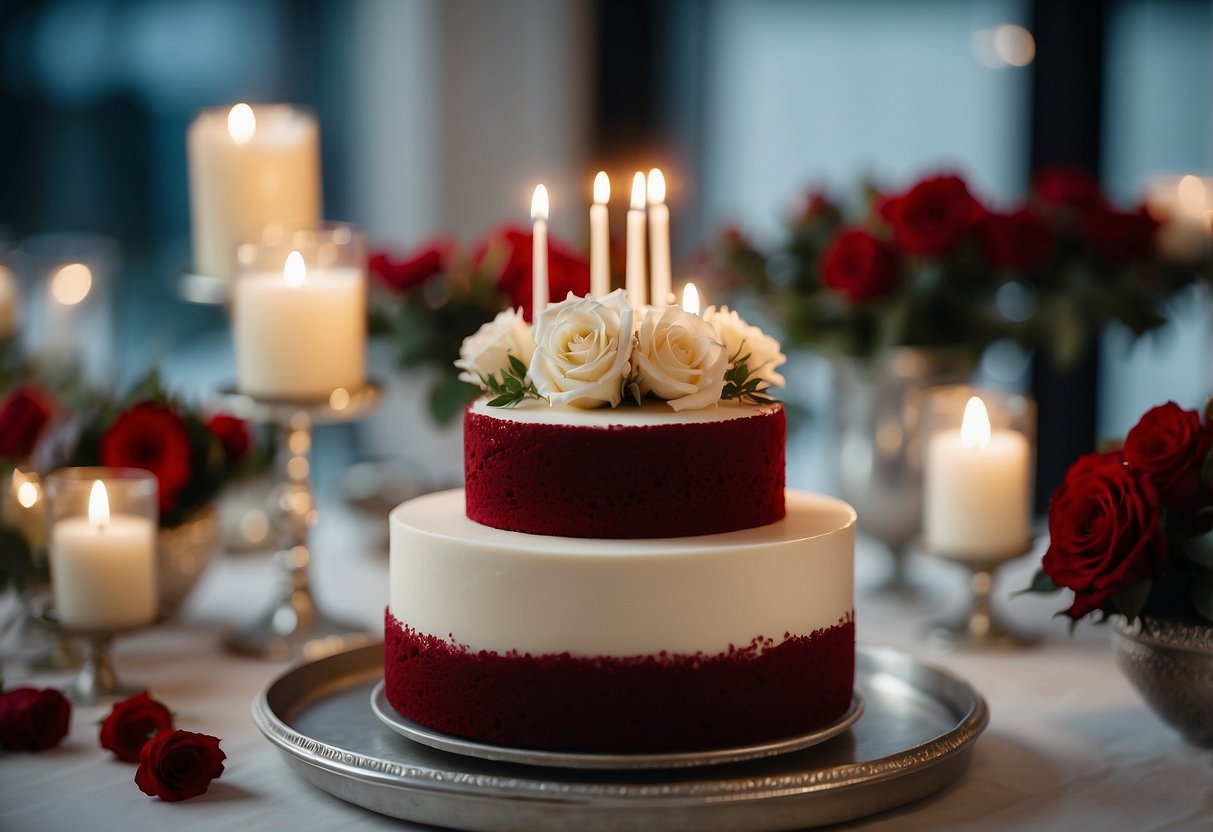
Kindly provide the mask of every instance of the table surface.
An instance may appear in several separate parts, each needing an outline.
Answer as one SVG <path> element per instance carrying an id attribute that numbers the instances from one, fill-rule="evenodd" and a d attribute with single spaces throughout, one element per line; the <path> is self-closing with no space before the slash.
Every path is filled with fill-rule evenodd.
<path id="1" fill-rule="evenodd" d="M 1032 556 L 1005 565 L 996 582 L 996 607 L 1022 629 L 1043 636 L 1036 647 L 986 654 L 940 652 L 923 638 L 928 623 L 963 608 L 967 574 L 955 565 L 915 556 L 909 566 L 924 591 L 916 603 L 887 597 L 876 591 L 889 562 L 877 544 L 861 539 L 857 556 L 857 629 L 860 640 L 907 649 L 969 680 L 990 701 L 991 723 L 976 745 L 969 770 L 954 786 L 915 804 L 839 827 L 875 830 L 1115 828 L 1141 830 L 1213 829 L 1213 753 L 1188 745 L 1150 712 L 1114 665 L 1108 629 L 1085 624 L 1069 634 L 1066 620 L 1051 617 L 1064 602 L 1060 596 L 1010 596 L 1027 583 L 1035 564 Z M 204 796 L 173 805 L 145 797 L 133 783 L 134 766 L 118 762 L 97 746 L 97 723 L 109 710 L 105 707 L 75 708 L 70 734 L 59 748 L 39 753 L 0 753 L 0 830 L 172 829 L 177 830 L 383 829 L 416 828 L 343 802 L 299 779 L 253 725 L 249 703 L 285 666 L 226 655 L 219 644 L 222 633 L 255 617 L 271 599 L 272 567 L 269 555 L 218 555 L 176 621 L 124 638 L 115 649 L 122 679 L 145 685 L 175 712 L 179 727 L 219 736 L 227 756 L 225 773 Z M 386 593 L 386 522 L 335 503 L 325 506 L 314 536 L 313 576 L 320 602 L 328 610 L 381 632 Z M 70 673 L 24 674 L 9 662 L 6 684 L 67 685 Z"/>

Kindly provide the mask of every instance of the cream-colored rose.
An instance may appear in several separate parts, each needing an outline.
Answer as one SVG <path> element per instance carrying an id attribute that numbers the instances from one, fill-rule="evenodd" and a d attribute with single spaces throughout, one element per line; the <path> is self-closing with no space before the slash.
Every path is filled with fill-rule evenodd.
<path id="1" fill-rule="evenodd" d="M 786 357 L 781 351 L 779 342 L 756 327 L 745 322 L 735 311 L 723 306 L 718 309 L 713 306 L 704 311 L 704 319 L 714 327 L 719 339 L 724 345 L 731 365 L 737 360 L 748 355 L 746 363 L 751 377 L 761 377 L 768 385 L 783 388 L 786 380 L 775 370 L 786 362 Z"/>
<path id="2" fill-rule="evenodd" d="M 651 393 L 665 400 L 676 411 L 705 408 L 719 401 L 728 364 L 728 356 L 713 327 L 701 317 L 691 314 L 676 306 L 652 309 L 647 312 L 640 328 L 634 358 L 640 377 L 640 392 Z"/>
<path id="3" fill-rule="evenodd" d="M 536 349 L 528 373 L 538 392 L 552 404 L 589 408 L 605 405 L 617 406 L 621 400 L 623 382 L 631 368 L 633 320 L 631 310 L 621 289 L 598 300 L 574 297 L 571 292 L 566 300 L 546 308 L 540 315 L 535 328 Z"/>
<path id="4" fill-rule="evenodd" d="M 484 378 L 488 376 L 496 376 L 503 370 L 509 370 L 509 356 L 514 355 L 525 365 L 529 365 L 535 349 L 535 344 L 530 327 L 523 318 L 521 309 L 508 309 L 498 313 L 494 320 L 484 324 L 473 334 L 464 339 L 460 349 L 460 357 L 454 364 L 460 370 L 459 379 L 486 389 Z"/>

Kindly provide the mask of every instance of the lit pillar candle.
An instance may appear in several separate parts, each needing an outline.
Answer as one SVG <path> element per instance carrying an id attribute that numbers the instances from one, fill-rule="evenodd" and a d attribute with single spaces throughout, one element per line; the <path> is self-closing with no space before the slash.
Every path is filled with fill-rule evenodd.
<path id="1" fill-rule="evenodd" d="M 149 624 L 155 619 L 158 605 L 155 555 L 156 531 L 153 521 L 146 517 L 116 514 L 111 517 L 106 489 L 102 481 L 95 481 L 90 495 L 87 517 L 68 517 L 56 522 L 50 532 L 49 554 L 55 607 L 60 623 L 68 629 L 115 630 Z"/>
<path id="2" fill-rule="evenodd" d="M 931 436 L 926 457 L 924 492 L 924 536 L 930 551 L 947 556 L 975 560 L 1003 558 L 1021 554 L 1030 543 L 1029 472 L 1030 443 L 1022 433 L 1007 429 L 992 430 L 985 406 L 979 396 L 968 399 L 961 429 L 940 431 Z"/>
<path id="3" fill-rule="evenodd" d="M 590 209 L 590 251 L 591 255 L 590 270 L 591 297 L 600 298 L 610 293 L 610 278 L 609 251 L 610 245 L 608 204 L 610 199 L 610 181 L 605 171 L 599 171 L 595 177 L 593 191 L 594 201 Z"/>
<path id="4" fill-rule="evenodd" d="M 532 296 L 532 310 L 531 321 L 535 322 L 546 307 L 549 297 L 547 221 L 549 212 L 549 203 L 547 191 L 544 185 L 540 184 L 535 189 L 531 205 L 531 215 L 533 223 Z"/>
<path id="5" fill-rule="evenodd" d="M 237 244 L 258 240 L 267 226 L 288 221 L 300 224 L 316 223 L 321 213 L 319 133 L 314 116 L 287 105 L 251 106 L 239 103 L 230 108 L 214 108 L 203 111 L 190 126 L 187 138 L 194 268 L 199 274 L 230 277 L 234 274 Z"/>
<path id="6" fill-rule="evenodd" d="M 647 304 L 646 280 L 646 245 L 645 178 L 643 173 L 637 172 L 634 176 L 629 209 L 626 220 L 626 261 L 625 286 L 632 308 L 638 312 Z"/>
<path id="7" fill-rule="evenodd" d="M 685 311 L 695 315 L 700 315 L 701 301 L 699 293 L 697 289 L 693 283 L 688 282 L 684 288 L 681 307 Z"/>
<path id="8" fill-rule="evenodd" d="M 365 381 L 365 311 L 363 272 L 353 266 L 329 266 L 308 268 L 300 251 L 291 251 L 281 272 L 254 272 L 241 275 L 235 282 L 233 302 L 233 329 L 239 391 L 262 398 L 303 401 L 329 400 L 334 389 L 358 389 Z"/>
<path id="9" fill-rule="evenodd" d="M 670 239 L 670 224 L 669 209 L 665 203 L 666 193 L 666 184 L 662 172 L 654 167 L 649 173 L 647 185 L 649 246 L 651 261 L 649 282 L 652 306 L 662 308 L 669 304 L 672 291 L 672 273 Z"/>

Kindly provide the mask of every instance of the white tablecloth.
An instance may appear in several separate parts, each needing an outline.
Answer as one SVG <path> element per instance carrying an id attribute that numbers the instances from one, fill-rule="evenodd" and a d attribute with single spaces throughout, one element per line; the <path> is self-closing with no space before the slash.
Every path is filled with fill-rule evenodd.
<path id="1" fill-rule="evenodd" d="M 1061 597 L 1009 597 L 1011 591 L 1025 585 L 1034 565 L 1029 557 L 1005 567 L 997 588 L 998 607 L 1022 627 L 1045 637 L 1037 647 L 999 654 L 950 654 L 934 651 L 921 639 L 926 622 L 957 608 L 963 597 L 966 577 L 954 566 L 924 559 L 913 561 L 914 572 L 936 600 L 911 607 L 871 593 L 887 564 L 878 547 L 863 541 L 858 554 L 857 628 L 860 640 L 908 649 L 968 679 L 990 701 L 991 723 L 977 743 L 969 770 L 957 784 L 918 803 L 845 826 L 870 830 L 1033 829 L 1213 830 L 1213 753 L 1187 745 L 1148 710 L 1115 667 L 1106 629 L 1083 624 L 1071 637 L 1064 620 L 1050 618 L 1062 603 Z M 251 722 L 250 701 L 284 666 L 229 656 L 218 646 L 222 632 L 255 616 L 270 599 L 272 571 L 268 555 L 221 555 L 186 604 L 182 620 L 123 639 L 116 648 L 121 676 L 145 684 L 176 713 L 178 726 L 218 736 L 227 755 L 226 771 L 203 797 L 172 805 L 144 796 L 133 783 L 134 766 L 115 761 L 97 746 L 97 722 L 108 708 L 76 708 L 70 735 L 60 748 L 40 753 L 0 753 L 0 831 L 101 830 L 371 830 L 409 827 L 334 798 L 296 777 Z M 314 579 L 325 608 L 379 631 L 386 598 L 385 525 L 328 504 L 315 535 Z M 10 666 L 6 684 L 64 685 L 65 674 L 14 675 Z"/>

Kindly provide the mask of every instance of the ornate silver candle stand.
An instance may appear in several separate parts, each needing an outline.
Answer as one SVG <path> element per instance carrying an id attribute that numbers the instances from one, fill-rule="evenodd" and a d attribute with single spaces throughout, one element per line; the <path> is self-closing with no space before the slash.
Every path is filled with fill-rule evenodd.
<path id="1" fill-rule="evenodd" d="M 929 626 L 928 637 L 932 642 L 947 649 L 982 650 L 1013 649 L 1030 645 L 1039 640 L 1036 636 L 1020 633 L 1001 619 L 992 605 L 992 591 L 995 573 L 1005 563 L 1023 556 L 1032 551 L 1034 547 L 1029 543 L 1023 550 L 1004 557 L 977 558 L 956 554 L 933 551 L 929 545 L 924 545 L 924 551 L 932 556 L 965 566 L 970 572 L 968 609 L 963 615 L 952 620 L 936 622 Z"/>

